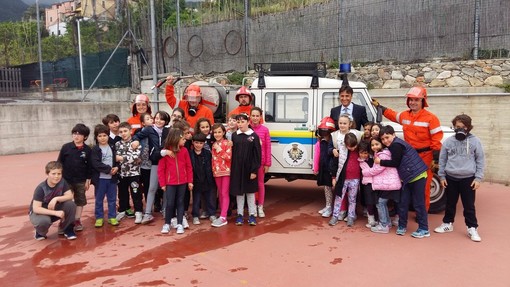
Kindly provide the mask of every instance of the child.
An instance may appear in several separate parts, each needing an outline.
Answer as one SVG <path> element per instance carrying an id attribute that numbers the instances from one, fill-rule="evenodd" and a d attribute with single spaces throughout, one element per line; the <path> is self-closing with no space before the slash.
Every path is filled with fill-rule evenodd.
<path id="1" fill-rule="evenodd" d="M 147 199 L 150 180 L 150 173 L 152 164 L 149 157 L 150 152 L 148 138 L 146 138 L 140 141 L 141 149 L 140 157 L 139 157 L 141 161 L 140 166 L 140 182 L 143 187 L 143 193 L 145 201 L 147 204 Z M 142 113 L 140 116 L 140 120 L 142 128 L 136 130 L 135 134 L 142 130 L 145 127 L 149 127 L 153 125 L 153 120 L 152 116 L 148 113 Z M 157 207 L 159 211 L 161 208 L 161 204 Z"/>
<path id="2" fill-rule="evenodd" d="M 170 232 L 170 227 L 171 219 L 177 210 L 177 226 L 176 234 L 184 234 L 183 220 L 184 210 L 184 197 L 186 186 L 193 191 L 193 171 L 188 150 L 184 147 L 185 139 L 182 130 L 172 128 L 169 132 L 168 136 L 165 142 L 164 148 L 173 152 L 173 157 L 167 156 L 163 157 L 160 161 L 157 172 L 158 180 L 161 187 L 165 192 L 166 201 L 165 214 L 165 223 L 160 233 L 166 234 Z"/>
<path id="3" fill-rule="evenodd" d="M 47 175 L 47 179 L 41 183 L 36 187 L 30 207 L 29 218 L 35 229 L 35 240 L 42 240 L 47 239 L 47 235 L 49 228 L 53 222 L 60 220 L 58 233 L 64 235 L 67 239 L 72 240 L 76 239 L 76 235 L 74 232 L 74 224 L 76 210 L 76 206 L 73 200 L 73 193 L 70 187 L 62 177 L 62 171 L 63 167 L 61 163 L 56 161 L 51 161 L 46 164 L 45 171 Z"/>
<path id="4" fill-rule="evenodd" d="M 109 145 L 109 130 L 107 126 L 100 124 L 94 128 L 94 136 L 96 140 L 96 145 L 93 147 L 91 159 L 92 167 L 92 183 L 95 187 L 95 227 L 102 227 L 104 223 L 104 212 L 103 203 L 105 196 L 107 197 L 108 213 L 108 223 L 114 226 L 120 225 L 116 217 L 116 207 L 117 189 L 116 185 L 118 168 L 115 159 L 115 147 Z"/>
<path id="5" fill-rule="evenodd" d="M 205 200 L 204 204 L 206 207 L 204 211 L 208 214 L 210 221 L 213 222 L 216 218 L 215 213 L 216 209 L 215 204 L 215 194 L 213 195 L 215 188 L 215 182 L 213 178 L 212 165 L 212 153 L 204 148 L 206 137 L 203 133 L 196 133 L 192 139 L 193 148 L 189 154 L 193 170 L 193 188 L 192 192 L 193 196 L 193 209 L 192 207 L 193 224 L 197 225 L 201 223 L 199 219 L 200 214 L 201 198 L 203 197 Z"/>
<path id="6" fill-rule="evenodd" d="M 453 231 L 453 224 L 455 217 L 457 203 L 460 194 L 464 210 L 463 212 L 468 235 L 472 241 L 479 242 L 482 240 L 477 231 L 478 226 L 475 208 L 475 192 L 479 187 L 484 175 L 484 153 L 480 139 L 469 132 L 473 129 L 471 118 L 468 115 L 462 114 L 457 116 L 451 121 L 456 133 L 455 137 L 450 137 L 446 139 L 441 148 L 439 160 L 439 169 L 438 174 L 440 178 L 442 187 L 446 189 L 446 194 L 447 198 L 445 214 L 441 226 L 437 227 L 434 231 L 438 233 L 444 233 Z"/>
<path id="7" fill-rule="evenodd" d="M 131 148 L 132 139 L 131 134 L 131 127 L 129 123 L 124 122 L 119 125 L 119 134 L 122 139 L 118 142 L 115 145 L 117 161 L 120 162 L 119 182 L 118 183 L 119 212 L 116 217 L 118 221 L 122 220 L 125 216 L 130 217 L 135 217 L 135 224 L 140 224 L 142 220 L 143 209 L 142 198 L 142 193 L 139 189 L 140 164 L 141 162 L 140 157 L 141 147 L 134 149 Z M 135 213 L 131 210 L 129 201 L 130 195 L 134 205 Z"/>
<path id="8" fill-rule="evenodd" d="M 171 122 L 170 124 L 172 125 L 179 121 L 184 120 L 185 113 L 184 110 L 179 107 L 175 107 L 172 112 L 171 115 Z"/>
<path id="9" fill-rule="evenodd" d="M 83 230 L 83 226 L 81 222 L 81 218 L 83 207 L 87 204 L 86 193 L 90 186 L 91 180 L 91 148 L 87 145 L 85 143 L 90 133 L 90 129 L 82 123 L 75 125 L 72 130 L 72 137 L 73 141 L 63 145 L 60 151 L 57 161 L 61 163 L 63 167 L 63 177 L 70 187 L 74 196 L 74 202 L 76 205 L 76 210 L 74 226 L 75 230 L 79 231 Z"/>
<path id="10" fill-rule="evenodd" d="M 377 207 L 379 219 L 379 224 L 371 227 L 371 231 L 377 233 L 388 233 L 391 225 L 389 213 L 387 206 L 388 200 L 391 199 L 398 203 L 400 197 L 401 181 L 397 169 L 393 167 L 384 167 L 378 164 L 373 163 L 373 167 L 371 167 L 365 162 L 361 162 L 360 166 L 362 169 L 363 178 L 372 178 L 372 185 L 373 193 L 377 195 Z M 387 160 L 391 159 L 391 152 L 384 146 L 379 138 L 373 138 L 370 142 L 371 149 L 375 157 L 377 157 L 382 160 Z"/>
<path id="11" fill-rule="evenodd" d="M 365 225 L 368 229 L 376 225 L 375 216 L 375 204 L 376 200 L 375 198 L 375 194 L 372 188 L 372 183 L 373 181 L 372 176 L 362 174 L 360 189 L 361 194 L 364 198 L 364 203 L 367 211 L 368 223 Z M 373 159 L 370 155 L 370 141 L 363 140 L 358 144 L 358 149 L 360 166 L 362 170 L 365 165 L 369 168 L 373 166 Z"/>
<path id="12" fill-rule="evenodd" d="M 148 193 L 145 211 L 141 223 L 146 224 L 154 220 L 152 213 L 152 208 L 154 204 L 157 190 L 158 188 L 158 175 L 157 173 L 159 160 L 161 159 L 161 153 L 162 144 L 168 133 L 168 128 L 165 127 L 170 121 L 170 116 L 167 112 L 159 111 L 154 115 L 154 126 L 146 127 L 133 136 L 132 148 L 137 148 L 141 142 L 138 141 L 148 138 L 149 151 L 150 151 L 149 157 L 151 161 L 151 167 Z"/>
<path id="13" fill-rule="evenodd" d="M 237 205 L 237 212 L 236 225 L 241 225 L 244 223 L 243 212 L 244 214 L 245 195 L 246 195 L 249 212 L 248 224 L 252 226 L 256 225 L 255 212 L 256 214 L 255 196 L 258 186 L 256 177 L 261 164 L 261 152 L 260 139 L 256 133 L 249 127 L 249 117 L 245 114 L 240 114 L 237 116 L 238 130 L 232 136 L 232 159 L 230 183 L 230 193 L 236 197 Z"/>
<path id="14" fill-rule="evenodd" d="M 361 174 L 361 170 L 358 161 L 359 155 L 357 150 L 358 140 L 355 134 L 351 133 L 345 134 L 344 144 L 347 150 L 345 155 L 341 152 L 339 156 L 339 161 L 333 161 L 334 163 L 338 163 L 338 169 L 333 165 L 332 173 L 336 171 L 336 175 L 332 181 L 336 195 L 334 205 L 333 215 L 329 223 L 332 226 L 336 225 L 339 221 L 338 217 L 340 213 L 342 200 L 348 193 L 348 207 L 347 226 L 352 227 L 356 218 L 356 201 Z M 340 168 L 340 160 L 344 158 L 343 163 Z"/>
<path id="15" fill-rule="evenodd" d="M 214 227 L 220 227 L 227 224 L 227 217 L 229 206 L 229 185 L 231 168 L 232 146 L 226 138 L 226 128 L 220 123 L 215 123 L 212 128 L 213 134 L 215 141 L 212 147 L 212 169 L 219 195 L 220 217 L 213 221 L 211 225 Z"/>
<path id="16" fill-rule="evenodd" d="M 110 131 L 109 138 L 109 145 L 114 145 L 122 139 L 119 135 L 119 128 L 120 120 L 118 116 L 114 114 L 109 114 L 103 118 L 102 121 L 103 125 L 107 126 L 108 127 Z"/>
<path id="17" fill-rule="evenodd" d="M 334 119 L 326 117 L 321 120 L 318 126 L 317 134 L 318 138 L 317 142 L 314 147 L 314 152 L 313 171 L 316 176 L 317 174 L 317 186 L 324 186 L 325 201 L 326 203 L 324 208 L 317 212 L 326 218 L 332 215 L 332 201 L 333 197 L 332 188 L 332 178 L 329 172 L 330 162 L 331 158 L 328 154 L 328 146 L 331 139 L 331 134 L 335 129 Z"/>
<path id="18" fill-rule="evenodd" d="M 211 147 L 213 142 L 213 140 L 211 137 L 211 122 L 206 118 L 200 118 L 196 123 L 195 127 L 194 128 L 195 134 L 200 133 L 204 134 L 206 137 L 206 141 L 204 145 L 204 149 L 211 151 Z"/>
<path id="19" fill-rule="evenodd" d="M 262 152 L 261 157 L 261 165 L 258 172 L 257 176 L 258 186 L 258 193 L 257 191 L 258 199 L 257 212 L 254 216 L 258 216 L 262 218 L 265 217 L 264 208 L 263 208 L 265 197 L 265 175 L 268 171 L 271 165 L 271 141 L 269 132 L 268 128 L 261 123 L 263 114 L 262 110 L 258 107 L 253 107 L 250 112 L 251 126 L 252 130 L 258 135 L 261 141 L 261 148 Z"/>
<path id="20" fill-rule="evenodd" d="M 379 164 L 384 167 L 393 167 L 397 168 L 399 176 L 402 181 L 402 187 L 401 198 L 398 207 L 399 222 L 396 234 L 402 236 L 406 233 L 409 203 L 412 196 L 412 203 L 415 210 L 418 223 L 418 229 L 410 235 L 416 238 L 420 238 L 429 237 L 427 213 L 425 207 L 425 187 L 428 168 L 415 150 L 406 142 L 395 136 L 394 128 L 388 125 L 381 128 L 380 133 L 380 137 L 383 144 L 388 147 L 391 153 L 391 159 L 383 160 L 376 156 L 373 163 Z"/>
<path id="21" fill-rule="evenodd" d="M 364 128 L 363 132 L 362 141 L 367 141 L 368 143 L 372 137 L 371 131 L 372 127 L 374 124 L 375 123 L 370 121 L 366 123 L 365 123 L 363 127 Z"/>
<path id="22" fill-rule="evenodd" d="M 376 123 L 372 125 L 371 130 L 371 136 L 372 138 L 379 137 L 379 133 L 381 128 L 382 128 L 382 125 L 380 123 Z"/>
<path id="23" fill-rule="evenodd" d="M 226 137 L 228 140 L 232 140 L 232 134 L 236 132 L 238 128 L 237 123 L 237 119 L 236 121 L 237 114 L 232 114 L 228 116 L 227 128 Z"/>
<path id="24" fill-rule="evenodd" d="M 328 146 L 328 155 L 335 158 L 332 159 L 335 167 L 338 162 L 338 169 L 341 170 L 345 162 L 347 154 L 347 149 L 344 143 L 344 138 L 347 133 L 353 133 L 360 142 L 362 135 L 360 131 L 354 129 L 354 123 L 351 118 L 348 114 L 341 114 L 338 119 L 338 125 L 339 129 L 331 134 L 331 140 Z M 347 221 L 347 199 L 348 198 L 344 197 L 342 202 L 338 216 L 338 220 L 343 220 Z M 337 169 L 331 172 L 333 177 L 336 177 Z"/>

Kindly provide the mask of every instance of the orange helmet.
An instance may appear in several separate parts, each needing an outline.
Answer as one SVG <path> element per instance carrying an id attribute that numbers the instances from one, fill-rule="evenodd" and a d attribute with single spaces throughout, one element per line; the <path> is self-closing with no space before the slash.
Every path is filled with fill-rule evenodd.
<path id="1" fill-rule="evenodd" d="M 253 97 L 249 90 L 244 86 L 242 86 L 237 92 L 235 97 L 236 101 L 240 102 L 239 101 L 239 96 L 242 95 L 246 95 L 250 97 L 250 102 L 252 102 L 253 98 Z"/>
<path id="2" fill-rule="evenodd" d="M 335 130 L 335 125 L 334 120 L 330 117 L 324 117 L 320 122 L 318 128 L 319 129 L 321 129 L 333 131 Z"/>
<path id="3" fill-rule="evenodd" d="M 184 97 L 185 99 L 189 99 L 189 97 L 201 97 L 201 90 L 199 86 L 197 85 L 192 84 L 188 86 L 185 91 L 185 95 Z"/>
<path id="4" fill-rule="evenodd" d="M 428 107 L 427 98 L 427 92 L 425 88 L 424 87 L 416 86 L 417 87 L 413 87 L 407 92 L 406 97 L 407 105 L 409 108 L 409 98 L 415 98 L 422 99 L 423 107 Z"/>
<path id="5" fill-rule="evenodd" d="M 137 103 L 141 103 L 145 102 L 148 106 L 149 102 L 149 99 L 147 95 L 143 94 L 140 94 L 135 97 L 135 101 L 133 102 Z"/>

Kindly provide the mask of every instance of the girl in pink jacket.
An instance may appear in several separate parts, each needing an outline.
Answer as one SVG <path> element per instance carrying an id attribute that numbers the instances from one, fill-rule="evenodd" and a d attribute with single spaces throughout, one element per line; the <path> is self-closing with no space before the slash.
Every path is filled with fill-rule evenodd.
<path id="1" fill-rule="evenodd" d="M 377 195 L 378 196 L 377 207 L 379 218 L 379 224 L 371 228 L 371 231 L 377 233 L 388 233 L 390 226 L 390 219 L 387 204 L 388 200 L 391 199 L 398 202 L 400 198 L 401 181 L 399 177 L 397 169 L 393 167 L 384 167 L 378 164 L 374 163 L 373 167 L 371 167 L 365 162 L 361 162 L 360 166 L 362 170 L 363 177 L 371 177 L 372 181 L 372 188 Z M 391 153 L 382 143 L 378 137 L 370 139 L 370 146 L 374 156 L 383 159 L 391 159 Z"/>
<path id="2" fill-rule="evenodd" d="M 160 233 L 166 234 L 170 232 L 170 227 L 171 219 L 175 214 L 175 209 L 177 209 L 177 229 L 176 233 L 180 234 L 184 233 L 183 221 L 184 209 L 184 197 L 187 186 L 191 192 L 193 189 L 193 172 L 190 157 L 188 151 L 184 146 L 186 139 L 182 130 L 173 128 L 169 132 L 164 144 L 164 148 L 173 152 L 174 156 L 165 156 L 159 161 L 158 168 L 158 180 L 161 187 L 165 194 L 166 199 L 165 216 L 165 223 Z"/>
<path id="3" fill-rule="evenodd" d="M 214 220 L 211 225 L 214 227 L 220 227 L 227 224 L 227 214 L 229 206 L 229 190 L 232 153 L 232 144 L 226 137 L 226 128 L 220 123 L 215 123 L 212 128 L 212 130 L 215 141 L 212 146 L 212 169 L 218 192 L 220 209 L 220 217 Z"/>
<path id="4" fill-rule="evenodd" d="M 258 197 L 257 212 L 259 217 L 265 217 L 264 209 L 263 208 L 265 197 L 265 188 L 264 183 L 265 173 L 267 173 L 271 165 L 271 145 L 270 134 L 268 128 L 261 124 L 263 113 L 262 109 L 258 107 L 253 107 L 250 113 L 251 127 L 254 132 L 259 136 L 261 143 L 261 165 L 258 172 L 257 176 L 258 184 Z"/>

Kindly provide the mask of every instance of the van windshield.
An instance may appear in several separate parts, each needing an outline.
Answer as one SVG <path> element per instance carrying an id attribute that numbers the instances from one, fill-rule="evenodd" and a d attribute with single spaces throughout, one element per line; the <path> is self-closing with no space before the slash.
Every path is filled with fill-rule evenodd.
<path id="1" fill-rule="evenodd" d="M 265 113 L 265 121 L 268 122 L 303 123 L 308 122 L 308 115 L 309 95 L 305 92 L 269 92 L 265 94 L 265 105 L 264 109 Z"/>
<path id="2" fill-rule="evenodd" d="M 322 116 L 329 116 L 332 108 L 340 105 L 338 92 L 324 92 L 322 102 Z M 353 95 L 352 102 L 362 106 L 366 108 L 367 116 L 369 121 L 374 121 L 373 115 L 368 107 L 364 97 L 362 93 L 354 91 Z"/>

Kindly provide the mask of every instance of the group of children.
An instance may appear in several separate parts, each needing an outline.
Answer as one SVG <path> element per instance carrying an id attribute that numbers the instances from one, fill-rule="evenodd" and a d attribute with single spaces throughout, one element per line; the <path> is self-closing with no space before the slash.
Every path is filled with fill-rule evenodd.
<path id="1" fill-rule="evenodd" d="M 212 125 L 207 118 L 200 118 L 193 129 L 197 132 L 192 135 L 190 125 L 184 119 L 184 110 L 175 107 L 171 115 L 159 110 L 153 117 L 147 112 L 138 114 L 141 127 L 135 130 L 128 122 L 121 122 L 117 115 L 109 114 L 93 129 L 95 144 L 92 148 L 85 144 L 90 132 L 87 126 L 78 123 L 72 130 L 73 141 L 63 145 L 57 160 L 47 167 L 48 179 L 37 188 L 34 201 L 41 201 L 45 211 L 41 212 L 40 205 L 31 204 L 31 219 L 36 228 L 36 240 L 45 239 L 49 225 L 65 215 L 54 212 L 55 200 L 48 204 L 55 196 L 59 202 L 68 201 L 73 207 L 72 216 L 66 215 L 58 231 L 70 239 L 76 238 L 75 231 L 84 230 L 81 218 L 83 208 L 87 203 L 85 194 L 91 183 L 95 188 L 95 227 L 100 228 L 106 223 L 116 226 L 125 218 L 134 218 L 134 224 L 148 223 L 154 220 L 152 213 L 155 206 L 164 214 L 165 220 L 161 233 L 169 233 L 173 226 L 180 235 L 189 226 L 185 215 L 192 199 L 192 210 L 193 224 L 201 224 L 200 219 L 209 218 L 213 227 L 220 227 L 227 224 L 227 216 L 233 206 L 230 197 L 234 197 L 237 204 L 236 226 L 244 223 L 243 211 L 246 197 L 248 208 L 248 223 L 253 226 L 257 224 L 255 217 L 264 217 L 264 175 L 271 164 L 271 149 L 268 129 L 261 124 L 262 109 L 254 107 L 249 114 L 230 115 L 227 127 L 219 123 Z M 40 221 L 32 218 L 39 215 L 48 217 L 50 223 L 41 228 Z M 59 182 L 59 193 L 47 194 L 55 182 Z M 105 196 L 108 208 L 106 218 L 103 207 Z M 216 216 L 216 202 L 219 202 L 220 216 Z M 54 169 L 59 169 L 60 178 L 53 176 Z"/>
<path id="2" fill-rule="evenodd" d="M 338 120 L 338 130 L 335 131 L 335 123 L 329 116 L 320 121 L 317 132 L 318 140 L 315 146 L 313 171 L 317 176 L 317 184 L 324 187 L 326 206 L 318 212 L 324 217 L 330 218 L 329 225 L 333 226 L 342 220 L 347 221 L 347 226 L 352 227 L 356 218 L 356 205 L 358 192 L 363 197 L 361 201 L 366 208 L 368 220 L 366 226 L 374 233 L 389 233 L 390 227 L 395 226 L 397 235 L 405 235 L 407 230 L 408 210 L 411 202 L 416 214 L 418 229 L 410 234 L 414 238 L 422 238 L 430 236 L 424 198 L 424 193 L 428 168 L 410 145 L 396 136 L 392 126 L 382 126 L 377 123 L 370 123 L 365 124 L 363 133 L 352 128 L 354 125 L 349 114 L 342 114 Z M 472 126 L 470 117 L 466 115 L 458 115 L 452 122 L 453 126 L 466 136 L 447 138 L 441 152 L 439 162 L 439 174 L 442 186 L 447 188 L 447 207 L 442 224 L 433 231 L 440 233 L 453 231 L 453 223 L 458 197 L 461 196 L 464 206 L 468 236 L 474 241 L 482 241 L 479 235 L 474 205 L 474 193 L 483 177 L 484 157 L 480 141 L 470 133 Z M 391 220 L 388 205 L 391 201 L 397 210 L 395 217 Z"/>

